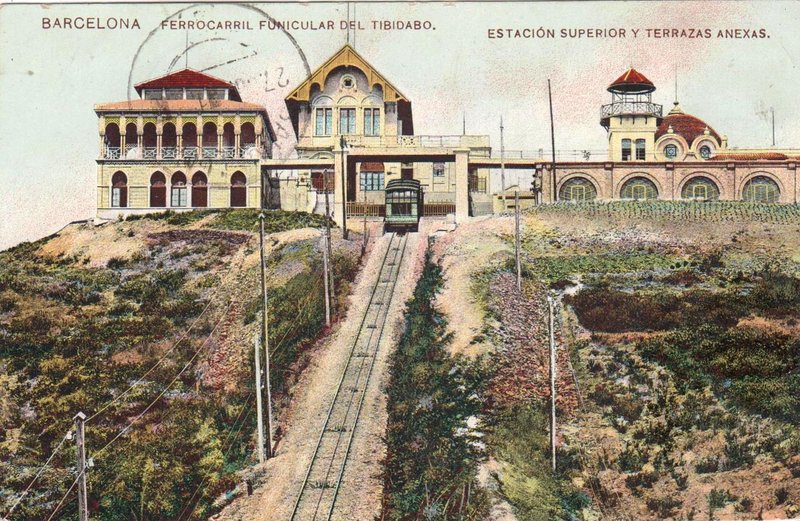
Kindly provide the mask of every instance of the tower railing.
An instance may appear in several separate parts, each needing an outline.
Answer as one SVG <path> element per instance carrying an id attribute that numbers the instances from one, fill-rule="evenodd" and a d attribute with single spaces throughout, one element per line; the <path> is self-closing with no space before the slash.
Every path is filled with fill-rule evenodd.
<path id="1" fill-rule="evenodd" d="M 648 101 L 616 101 L 610 104 L 606 104 L 601 107 L 601 118 L 605 118 L 613 116 L 624 115 L 646 115 L 658 117 L 662 117 L 663 109 L 662 105 L 653 103 Z"/>

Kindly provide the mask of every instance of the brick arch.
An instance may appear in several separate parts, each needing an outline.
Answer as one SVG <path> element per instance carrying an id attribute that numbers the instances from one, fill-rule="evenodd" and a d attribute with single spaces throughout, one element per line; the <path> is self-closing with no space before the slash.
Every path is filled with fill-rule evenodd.
<path id="1" fill-rule="evenodd" d="M 621 191 L 626 182 L 635 177 L 643 177 L 654 183 L 657 189 L 660 199 L 664 194 L 664 188 L 657 178 L 646 172 L 638 171 L 640 172 L 633 172 L 626 175 L 617 181 L 616 180 L 616 185 L 613 190 L 615 197 L 621 198 Z"/>
<path id="2" fill-rule="evenodd" d="M 699 177 L 703 177 L 708 179 L 714 183 L 719 193 L 719 198 L 722 200 L 729 198 L 724 184 L 717 174 L 705 171 L 696 171 L 687 175 L 678 183 L 676 196 L 682 198 L 682 193 L 685 186 L 691 181 Z"/>
<path id="3" fill-rule="evenodd" d="M 579 178 L 587 180 L 593 185 L 597 199 L 602 199 L 602 191 L 599 183 L 590 173 L 582 172 L 573 172 L 564 176 L 557 184 L 556 194 L 558 194 L 558 199 L 561 200 L 561 191 L 565 184 L 574 179 Z"/>

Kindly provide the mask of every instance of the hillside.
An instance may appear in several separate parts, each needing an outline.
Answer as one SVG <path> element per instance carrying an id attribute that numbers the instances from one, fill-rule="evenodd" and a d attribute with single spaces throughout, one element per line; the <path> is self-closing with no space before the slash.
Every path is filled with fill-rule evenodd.
<path id="1" fill-rule="evenodd" d="M 88 471 L 90 510 L 94 519 L 204 519 L 220 505 L 214 502 L 243 479 L 238 471 L 253 462 L 255 413 L 252 377 L 253 335 L 258 329 L 260 302 L 257 212 L 245 210 L 154 215 L 101 225 L 73 224 L 55 235 L 0 252 L 0 513 L 7 513 L 30 483 L 34 484 L 16 508 L 11 519 L 48 519 L 74 481 L 75 442 L 64 439 L 78 411 L 86 413 L 87 451 L 95 466 Z M 281 414 L 295 380 L 307 364 L 315 342 L 324 332 L 319 217 L 301 213 L 271 212 L 266 219 L 272 355 L 271 372 L 278 440 L 281 435 Z M 335 286 L 342 306 L 359 263 L 359 244 L 334 238 Z M 75 517 L 75 500 L 64 502 L 54 519 Z M 52 459 L 39 477 L 35 473 L 52 453 Z"/>

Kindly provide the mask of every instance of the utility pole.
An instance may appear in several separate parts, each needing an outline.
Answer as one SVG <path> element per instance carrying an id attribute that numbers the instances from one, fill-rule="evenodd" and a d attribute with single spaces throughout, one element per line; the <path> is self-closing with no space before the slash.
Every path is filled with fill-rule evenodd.
<path id="1" fill-rule="evenodd" d="M 366 190 L 362 190 L 363 212 L 363 229 L 362 234 L 363 238 L 362 249 L 362 256 L 365 254 L 367 245 L 367 197 Z"/>
<path id="2" fill-rule="evenodd" d="M 265 459 L 265 449 L 263 417 L 262 392 L 261 372 L 260 353 L 260 337 L 259 333 L 254 333 L 254 339 L 255 381 L 256 395 L 257 417 L 257 454 L 259 463 L 264 463 Z"/>
<path id="3" fill-rule="evenodd" d="M 266 457 L 271 458 L 273 454 L 272 451 L 273 444 L 272 431 L 272 417 L 271 398 L 270 375 L 270 361 L 268 331 L 268 305 L 266 278 L 266 264 L 264 244 L 264 225 L 265 215 L 263 212 L 259 215 L 260 223 L 260 250 L 261 270 L 262 310 L 262 338 L 264 346 L 265 356 L 265 381 L 267 396 L 267 422 L 266 427 L 268 435 L 268 444 L 266 450 Z"/>
<path id="4" fill-rule="evenodd" d="M 502 114 L 501 116 L 500 121 L 500 140 L 501 150 L 500 154 L 501 178 L 501 193 L 503 209 L 504 212 L 507 211 L 507 207 L 505 193 L 505 180 L 504 157 L 504 137 L 503 132 L 504 130 Z"/>
<path id="5" fill-rule="evenodd" d="M 347 163 L 345 159 L 345 154 L 348 148 L 345 137 L 341 135 L 340 140 L 342 171 L 341 177 L 342 189 L 342 219 L 343 239 L 348 240 L 347 219 L 347 209 L 346 205 L 347 191 Z"/>
<path id="6" fill-rule="evenodd" d="M 519 188 L 515 193 L 515 247 L 516 269 L 516 276 L 517 290 L 521 292 L 521 249 L 520 226 L 520 211 Z"/>
<path id="7" fill-rule="evenodd" d="M 548 308 L 549 322 L 548 327 L 549 331 L 550 357 L 550 394 L 551 398 L 550 411 L 550 442 L 552 471 L 556 472 L 556 349 L 554 327 L 554 305 L 552 297 L 548 295 Z"/>
<path id="8" fill-rule="evenodd" d="M 78 476 L 78 507 L 79 521 L 88 521 L 88 511 L 87 492 L 86 473 L 87 463 L 86 465 L 85 442 L 85 429 L 84 424 L 87 416 L 82 412 L 78 412 L 74 417 L 76 428 L 77 468 Z"/>
<path id="9" fill-rule="evenodd" d="M 329 266 L 328 251 L 327 247 L 328 239 L 325 229 L 323 227 L 322 231 L 323 245 L 322 243 L 323 265 L 324 271 L 323 276 L 324 288 L 325 316 L 326 326 L 330 327 L 331 323 L 330 303 L 329 282 L 328 274 Z"/>
<path id="10" fill-rule="evenodd" d="M 548 89 L 549 105 L 550 117 L 551 137 L 552 159 L 551 191 L 551 201 L 555 203 L 557 199 L 556 186 L 556 156 L 554 132 L 554 124 L 552 100 L 551 86 L 550 79 L 548 79 Z"/>
<path id="11" fill-rule="evenodd" d="M 327 252 L 328 264 L 325 271 L 326 283 L 329 289 L 329 298 L 326 305 L 333 307 L 333 300 L 332 295 L 335 295 L 332 265 L 331 228 L 330 230 L 331 214 L 329 203 L 328 168 L 323 172 L 324 180 L 324 189 L 325 211 L 326 216 L 325 223 L 325 233 L 326 237 L 325 241 L 325 245 Z"/>

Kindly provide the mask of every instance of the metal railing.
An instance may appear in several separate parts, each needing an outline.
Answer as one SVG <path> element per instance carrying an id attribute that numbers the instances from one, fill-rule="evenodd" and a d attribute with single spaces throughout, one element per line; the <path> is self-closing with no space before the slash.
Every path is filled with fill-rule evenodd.
<path id="1" fill-rule="evenodd" d="M 237 159 L 256 159 L 269 157 L 268 151 L 264 149 L 258 149 L 255 145 L 247 144 L 237 149 L 235 146 L 224 146 L 220 152 L 215 146 L 200 147 L 194 146 L 187 146 L 180 149 L 174 146 L 161 147 L 159 156 L 159 147 L 144 147 L 140 148 L 135 145 L 127 145 L 123 148 L 106 146 L 103 150 L 101 159 L 117 159 L 156 160 L 160 158 L 165 160 L 186 159 Z"/>
<path id="2" fill-rule="evenodd" d="M 202 146 L 202 157 L 205 159 L 212 159 L 217 158 L 218 151 L 216 146 Z"/>
<path id="3" fill-rule="evenodd" d="M 222 158 L 229 159 L 231 159 L 235 157 L 236 153 L 236 147 L 234 146 L 223 146 L 222 149 Z"/>
<path id="4" fill-rule="evenodd" d="M 444 216 L 455 213 L 455 203 L 425 203 L 423 206 L 423 216 Z"/>
<path id="5" fill-rule="evenodd" d="M 157 157 L 157 148 L 155 147 L 144 147 L 143 150 L 143 159 L 156 159 Z"/>
<path id="6" fill-rule="evenodd" d="M 389 148 L 404 147 L 456 148 L 460 147 L 489 148 L 489 135 L 415 135 L 381 136 L 346 135 L 345 140 L 349 147 L 384 147 Z M 329 136 L 326 140 L 330 141 Z"/>
<path id="7" fill-rule="evenodd" d="M 608 160 L 608 149 L 598 149 L 592 150 L 588 149 L 578 150 L 561 149 L 556 151 L 556 161 L 574 162 L 583 161 L 604 161 Z M 508 160 L 521 159 L 528 159 L 539 160 L 543 162 L 548 162 L 552 161 L 552 152 L 548 149 L 541 148 L 537 150 L 505 150 L 501 158 Z M 499 151 L 493 151 L 491 159 L 501 159 Z"/>
<path id="8" fill-rule="evenodd" d="M 385 204 L 366 202 L 368 203 L 349 201 L 346 204 L 346 209 L 348 216 L 357 217 L 381 217 L 385 217 Z"/>
<path id="9" fill-rule="evenodd" d="M 162 151 L 161 155 L 162 159 L 173 159 L 177 158 L 177 147 L 171 146 L 167 146 L 169 147 L 162 147 Z"/>
<path id="10" fill-rule="evenodd" d="M 120 147 L 106 147 L 105 150 L 104 158 L 109 159 L 119 159 L 120 157 L 120 151 L 121 153 Z"/>
<path id="11" fill-rule="evenodd" d="M 196 159 L 198 155 L 198 147 L 194 146 L 189 146 L 191 147 L 184 147 L 182 153 L 183 160 L 184 159 Z"/>
<path id="12" fill-rule="evenodd" d="M 663 110 L 662 105 L 644 101 L 619 101 L 601 106 L 601 118 L 619 115 L 647 115 L 661 117 Z"/>

